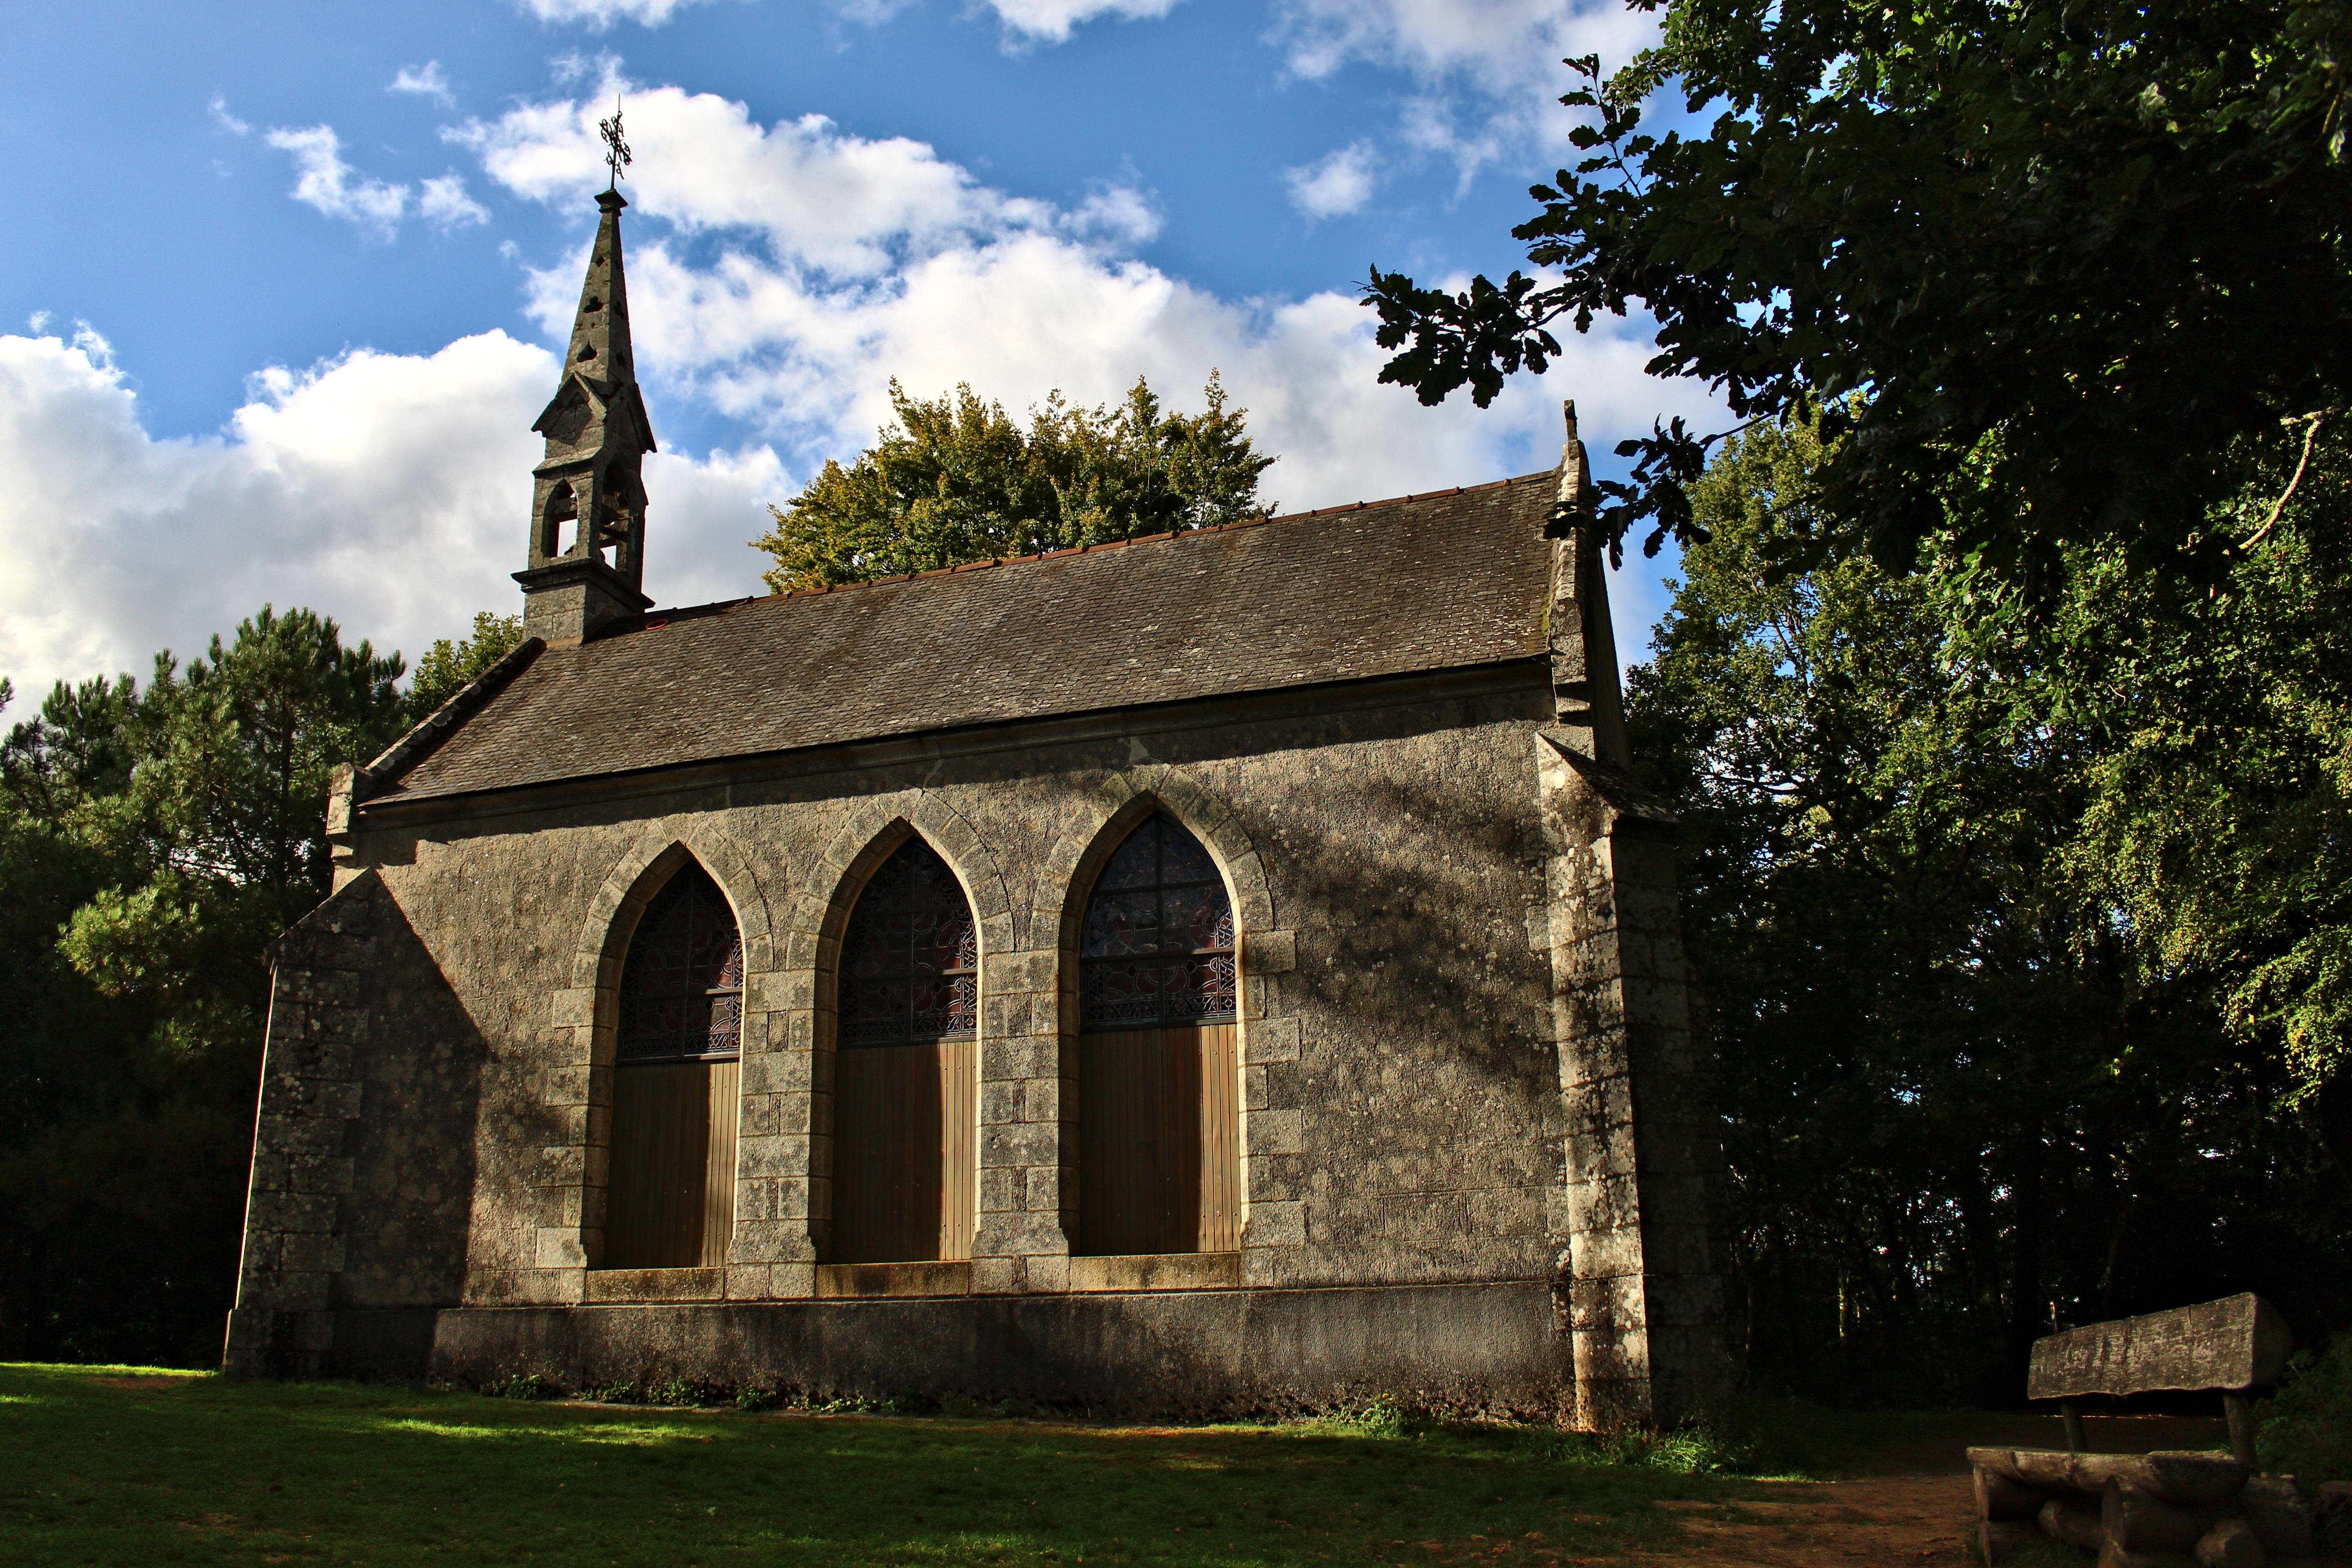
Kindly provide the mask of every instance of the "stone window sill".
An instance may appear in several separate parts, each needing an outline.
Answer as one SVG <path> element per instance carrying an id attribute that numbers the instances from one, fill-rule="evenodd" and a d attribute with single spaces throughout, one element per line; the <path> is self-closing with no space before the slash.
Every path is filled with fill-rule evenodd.
<path id="1" fill-rule="evenodd" d="M 585 1275 L 584 1300 L 590 1304 L 719 1300 L 725 1296 L 723 1268 L 678 1268 L 614 1269 L 588 1270 Z"/>
<path id="2" fill-rule="evenodd" d="M 1073 1293 L 1224 1289 L 1239 1288 L 1243 1280 L 1242 1253 L 1229 1252 L 1075 1257 L 1070 1258 L 1068 1290 Z"/>
<path id="3" fill-rule="evenodd" d="M 820 1300 L 908 1298 L 969 1296 L 971 1292 L 971 1267 L 969 1261 L 862 1264 L 824 1264 L 815 1267 L 814 1297 Z"/>

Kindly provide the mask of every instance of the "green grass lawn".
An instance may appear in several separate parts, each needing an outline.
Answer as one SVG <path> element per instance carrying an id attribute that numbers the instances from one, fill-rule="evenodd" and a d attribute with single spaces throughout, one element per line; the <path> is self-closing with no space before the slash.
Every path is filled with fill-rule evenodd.
<path id="1" fill-rule="evenodd" d="M 1671 1456 L 1629 1464 L 1549 1433 L 1456 1428 L 1387 1436 L 1308 1427 L 1150 1427 L 979 1418 L 625 1410 L 492 1399 L 467 1393 L 334 1384 L 228 1384 L 208 1375 L 113 1368 L 0 1365 L 0 1562 L 10 1563 L 520 1563 L 707 1565 L 1151 1563 L 1155 1565 L 1613 1562 L 1627 1552 L 1670 1550 L 1679 1527 L 1661 1500 L 1728 1501 L 1758 1491 L 1750 1480 L 1673 1472 Z"/>

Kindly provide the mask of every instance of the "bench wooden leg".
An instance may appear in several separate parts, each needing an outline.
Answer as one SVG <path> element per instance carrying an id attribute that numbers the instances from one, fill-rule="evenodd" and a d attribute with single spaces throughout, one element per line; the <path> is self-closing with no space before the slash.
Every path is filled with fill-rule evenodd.
<path id="1" fill-rule="evenodd" d="M 2074 1399 L 2061 1400 L 2061 1410 L 2068 1452 L 2078 1454 L 2084 1451 L 2086 1445 L 2082 1416 L 2079 1405 Z"/>
<path id="2" fill-rule="evenodd" d="M 2233 1457 L 2251 1468 L 2256 1466 L 2255 1430 L 2252 1394 L 2245 1392 L 2224 1392 L 2223 1398 Z"/>

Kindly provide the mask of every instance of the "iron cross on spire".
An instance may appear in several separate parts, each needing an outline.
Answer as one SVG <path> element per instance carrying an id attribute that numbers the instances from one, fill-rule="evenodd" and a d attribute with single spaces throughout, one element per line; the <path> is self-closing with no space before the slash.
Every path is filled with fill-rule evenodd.
<path id="1" fill-rule="evenodd" d="M 599 121 L 599 132 L 608 149 L 605 158 L 610 170 L 613 187 L 616 189 L 618 178 L 623 177 L 621 171 L 633 162 L 631 151 L 624 138 L 620 99 L 617 95 L 614 116 Z"/>

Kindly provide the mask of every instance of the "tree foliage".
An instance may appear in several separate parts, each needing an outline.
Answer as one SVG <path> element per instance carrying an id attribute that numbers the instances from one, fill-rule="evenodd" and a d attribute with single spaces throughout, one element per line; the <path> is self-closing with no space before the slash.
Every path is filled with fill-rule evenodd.
<path id="1" fill-rule="evenodd" d="M 1218 524 L 1265 514 L 1256 494 L 1259 476 L 1276 459 L 1257 455 L 1245 430 L 1245 409 L 1227 409 L 1222 383 L 1213 371 L 1200 415 L 1167 412 L 1141 377 L 1118 409 L 1075 407 L 1055 392 L 1033 415 L 1025 433 L 996 403 L 983 403 L 967 384 L 933 402 L 910 397 L 894 379 L 889 392 L 898 421 L 849 467 L 834 460 L 774 517 L 774 528 L 753 544 L 775 558 L 764 579 L 773 592 L 802 591 L 965 563 Z"/>
<path id="2" fill-rule="evenodd" d="M 501 616 L 483 610 L 475 615 L 471 636 L 459 639 L 437 638 L 415 662 L 404 706 L 411 721 L 421 721 L 519 645 L 524 636 L 520 614 Z"/>
<path id="3" fill-rule="evenodd" d="M 306 610 L 265 610 L 183 668 L 165 653 L 143 689 L 129 677 L 59 685 L 0 748 L 0 1356 L 203 1361 L 215 1354 L 235 1269 L 268 992 L 267 944 L 326 893 L 331 872 L 321 832 L 329 776 L 336 764 L 372 756 L 406 726 L 398 658 L 344 645 L 335 624 Z"/>
<path id="4" fill-rule="evenodd" d="M 1846 549 L 1798 574 L 1776 570 L 1776 542 L 1795 531 L 1838 536 L 1819 425 L 1759 427 L 1727 443 L 1689 491 L 1700 528 L 1650 661 L 1629 682 L 1629 717 L 1643 767 L 1685 818 L 1684 921 L 1711 1044 L 1728 1156 L 1727 1258 L 1751 1364 L 1760 1382 L 1820 1394 L 1904 1400 L 2014 1398 L 2024 1343 L 2053 1327 L 2252 1288 L 2272 1294 L 2306 1333 L 2342 1325 L 2352 1266 L 2344 1246 L 2351 1158 L 2334 1018 L 2346 1003 L 2329 967 L 2352 931 L 2343 839 L 2342 721 L 2352 640 L 2333 557 L 2347 536 L 2342 466 L 2332 458 L 2273 550 L 2236 569 L 2226 594 L 2160 617 L 2139 614 L 2154 588 L 2110 549 L 2078 551 L 2063 602 L 2034 637 L 1971 614 L 1966 572 L 1897 574 Z"/>
<path id="5" fill-rule="evenodd" d="M 1449 294 L 1374 268 L 1365 292 L 1394 355 L 1381 374 L 1433 404 L 1465 384 L 1482 406 L 1521 365 L 1541 372 L 1560 350 L 1549 324 L 1646 308 L 1660 325 L 1653 374 L 1704 378 L 1739 421 L 1853 417 L 1856 427 L 1820 474 L 1825 533 L 1795 523 L 1766 542 L 1777 567 L 1801 568 L 1862 544 L 1884 565 L 1909 570 L 1928 538 L 2038 600 L 2055 594 L 2072 546 L 2116 547 L 2125 565 L 2202 585 L 2228 576 L 2247 537 L 2216 526 L 2216 508 L 2338 415 L 2352 377 L 2352 162 L 2346 157 L 2352 9 L 2342 0 L 1946 0 L 1893 8 L 1829 0 L 1670 0 L 1661 43 L 1604 82 L 1597 57 L 1567 62 L 1586 82 L 1561 100 L 1594 115 L 1574 136 L 1591 156 L 1531 192 L 1542 211 L 1513 231 L 1538 269 Z M 1611 539 L 1647 522 L 1646 548 L 1704 535 L 1690 493 L 1710 442 L 1675 422 L 1618 449 L 1639 459 L 1630 482 L 1604 484 Z M 1701 134 L 1643 132 L 1641 102 L 1670 82 L 1706 122 Z"/>

